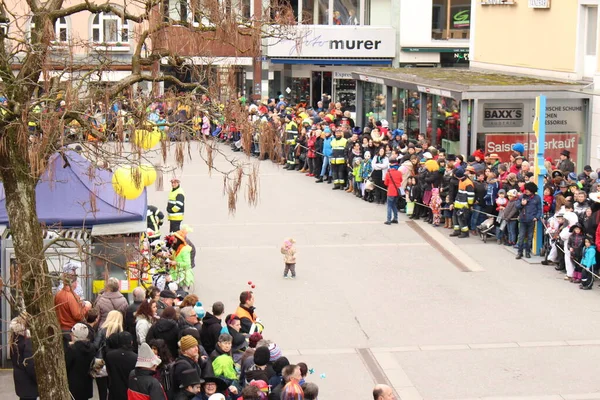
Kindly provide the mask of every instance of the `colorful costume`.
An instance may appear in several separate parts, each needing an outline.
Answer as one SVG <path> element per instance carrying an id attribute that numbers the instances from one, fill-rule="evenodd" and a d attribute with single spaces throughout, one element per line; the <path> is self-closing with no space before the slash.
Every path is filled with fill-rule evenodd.
<path id="1" fill-rule="evenodd" d="M 170 275 L 173 281 L 177 282 L 180 286 L 191 286 L 194 282 L 194 277 L 191 264 L 191 256 L 192 248 L 185 242 L 185 232 L 179 231 L 173 235 L 179 239 L 180 239 L 181 243 L 177 249 L 174 249 L 173 259 L 177 262 L 175 266 L 171 268 Z"/>
<path id="2" fill-rule="evenodd" d="M 441 215 L 441 208 L 442 200 L 440 196 L 438 188 L 432 188 L 432 194 L 430 202 L 430 207 L 432 211 L 433 221 L 433 225 L 437 227 L 440 223 Z"/>

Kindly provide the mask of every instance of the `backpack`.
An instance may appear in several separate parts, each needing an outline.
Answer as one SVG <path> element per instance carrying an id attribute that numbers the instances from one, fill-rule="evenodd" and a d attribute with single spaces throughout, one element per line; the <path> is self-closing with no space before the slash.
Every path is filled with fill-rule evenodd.
<path id="1" fill-rule="evenodd" d="M 179 389 L 174 383 L 174 373 L 175 367 L 178 363 L 187 362 L 186 360 L 180 359 L 167 364 L 165 368 L 163 369 L 160 377 L 160 381 L 169 400 L 174 399 Z M 192 368 L 192 366 L 189 367 Z"/>

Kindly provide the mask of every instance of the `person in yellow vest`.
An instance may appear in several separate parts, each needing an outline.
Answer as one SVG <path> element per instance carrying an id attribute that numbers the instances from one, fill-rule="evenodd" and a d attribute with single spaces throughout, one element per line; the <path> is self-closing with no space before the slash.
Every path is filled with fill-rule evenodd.
<path id="1" fill-rule="evenodd" d="M 470 212 L 474 202 L 475 192 L 473 183 L 465 174 L 462 168 L 455 169 L 454 175 L 458 181 L 458 190 L 456 194 L 454 202 L 451 206 L 453 209 L 453 214 L 452 218 L 454 231 L 448 236 L 463 238 L 469 237 L 469 230 Z"/>
<path id="2" fill-rule="evenodd" d="M 240 318 L 241 326 L 240 332 L 246 334 L 251 334 L 257 332 L 262 332 L 263 328 L 260 320 L 255 313 L 254 303 L 255 299 L 252 291 L 243 291 L 240 295 L 240 304 L 236 310 L 235 315 Z"/>
<path id="3" fill-rule="evenodd" d="M 179 231 L 182 222 L 184 217 L 184 212 L 185 194 L 183 190 L 180 185 L 180 180 L 177 178 L 172 178 L 171 181 L 172 189 L 169 195 L 168 203 L 167 207 L 168 219 L 170 223 L 170 229 L 169 227 L 171 233 Z"/>
<path id="4" fill-rule="evenodd" d="M 295 155 L 296 148 L 298 135 L 298 125 L 289 114 L 286 114 L 285 121 L 286 121 L 285 130 L 285 144 L 287 147 L 287 154 L 286 165 L 283 169 L 292 170 L 296 169 L 297 163 Z"/>
<path id="5" fill-rule="evenodd" d="M 336 190 L 342 189 L 345 185 L 345 174 L 346 164 L 345 151 L 347 143 L 347 139 L 343 137 L 343 133 L 342 129 L 337 129 L 335 133 L 335 138 L 331 142 L 332 151 L 331 160 L 331 166 L 332 170 L 334 187 L 331 189 Z"/>

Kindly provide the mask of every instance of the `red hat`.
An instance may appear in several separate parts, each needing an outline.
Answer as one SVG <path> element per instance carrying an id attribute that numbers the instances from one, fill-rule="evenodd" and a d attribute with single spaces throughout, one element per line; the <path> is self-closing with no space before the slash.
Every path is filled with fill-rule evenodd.
<path id="1" fill-rule="evenodd" d="M 485 155 L 481 150 L 477 149 L 479 150 L 474 151 L 472 155 L 475 157 L 479 157 L 482 161 L 485 157 Z"/>

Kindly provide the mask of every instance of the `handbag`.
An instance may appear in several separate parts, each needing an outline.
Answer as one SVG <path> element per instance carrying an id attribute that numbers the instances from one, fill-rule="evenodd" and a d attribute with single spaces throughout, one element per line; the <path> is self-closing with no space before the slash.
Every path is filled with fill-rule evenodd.
<path id="1" fill-rule="evenodd" d="M 365 185 L 365 190 L 367 191 L 371 191 L 375 189 L 375 185 L 373 179 L 370 177 L 366 180 Z"/>
<path id="2" fill-rule="evenodd" d="M 89 374 L 92 378 L 101 378 L 106 377 L 108 376 L 105 361 L 101 358 L 94 357 L 90 365 Z"/>
<path id="3" fill-rule="evenodd" d="M 408 215 L 412 215 L 414 211 L 415 203 L 416 202 L 407 202 L 406 205 L 406 214 Z"/>
<path id="4" fill-rule="evenodd" d="M 427 190 L 426 189 L 423 195 L 423 204 L 427 206 L 430 204 L 432 195 L 432 190 L 430 189 Z"/>

